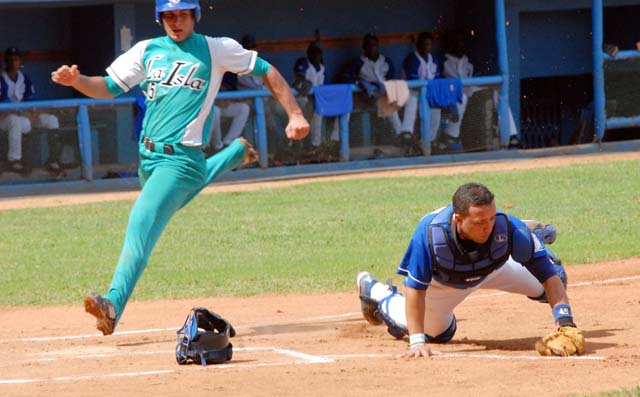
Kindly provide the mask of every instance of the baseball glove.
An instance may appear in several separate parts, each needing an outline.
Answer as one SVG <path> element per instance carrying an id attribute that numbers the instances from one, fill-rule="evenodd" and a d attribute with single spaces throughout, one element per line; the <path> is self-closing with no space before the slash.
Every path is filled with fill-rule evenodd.
<path id="1" fill-rule="evenodd" d="M 536 342 L 536 349 L 540 355 L 547 356 L 563 356 L 580 355 L 584 353 L 585 349 L 585 341 L 583 333 L 575 327 L 564 326 Z"/>

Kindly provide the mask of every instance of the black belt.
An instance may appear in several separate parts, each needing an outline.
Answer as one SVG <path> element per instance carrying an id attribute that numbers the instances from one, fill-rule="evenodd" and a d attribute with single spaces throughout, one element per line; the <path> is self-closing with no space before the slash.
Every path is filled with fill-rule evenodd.
<path id="1" fill-rule="evenodd" d="M 174 154 L 175 151 L 173 145 L 169 144 L 163 144 L 155 142 L 148 137 L 145 136 L 143 139 L 143 145 L 147 150 L 170 155 Z"/>

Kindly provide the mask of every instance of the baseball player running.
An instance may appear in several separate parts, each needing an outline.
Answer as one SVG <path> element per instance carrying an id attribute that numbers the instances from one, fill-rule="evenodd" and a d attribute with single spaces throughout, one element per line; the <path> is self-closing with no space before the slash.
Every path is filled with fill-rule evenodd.
<path id="1" fill-rule="evenodd" d="M 139 42 L 115 60 L 107 69 L 107 76 L 86 76 L 81 74 L 76 65 L 64 65 L 52 73 L 52 80 L 59 84 L 72 87 L 88 96 L 96 98 L 112 98 L 130 90 L 134 86 L 139 84 L 146 96 L 146 109 L 139 146 L 140 160 L 139 174 L 142 190 L 131 211 L 123 248 L 108 293 L 103 296 L 93 293 L 88 294 L 84 301 L 86 311 L 96 317 L 98 329 L 106 336 L 113 333 L 135 286 L 146 266 L 152 250 L 173 214 L 188 203 L 210 182 L 224 172 L 256 160 L 256 153 L 246 140 L 237 139 L 224 150 L 206 160 L 201 148 L 210 130 L 213 104 L 224 72 L 261 76 L 270 90 L 282 105 L 289 117 L 286 133 L 290 139 L 302 139 L 309 133 L 309 126 L 285 81 L 277 69 L 259 57 L 256 52 L 243 49 L 236 41 L 228 38 L 212 38 L 194 32 L 195 22 L 200 19 L 201 11 L 198 0 L 156 0 L 155 19 L 165 29 L 165 36 Z"/>
<path id="2" fill-rule="evenodd" d="M 386 323 L 389 333 L 398 338 L 409 336 L 409 351 L 403 355 L 408 358 L 429 357 L 432 353 L 427 343 L 446 343 L 453 338 L 457 327 L 454 308 L 477 289 L 495 289 L 524 295 L 538 301 L 549 303 L 558 330 L 538 342 L 535 347 L 541 355 L 571 355 L 584 353 L 584 337 L 575 324 L 566 291 L 566 273 L 553 253 L 547 249 L 539 237 L 546 231 L 535 224 L 533 233 L 525 222 L 511 215 L 496 210 L 493 192 L 477 182 L 460 186 L 453 196 L 452 204 L 425 215 L 418 225 L 396 273 L 405 276 L 406 295 L 399 294 L 396 288 L 379 282 L 368 272 L 358 273 L 357 284 L 364 318 L 373 325 Z M 555 231 L 550 229 L 549 244 L 555 239 Z"/>

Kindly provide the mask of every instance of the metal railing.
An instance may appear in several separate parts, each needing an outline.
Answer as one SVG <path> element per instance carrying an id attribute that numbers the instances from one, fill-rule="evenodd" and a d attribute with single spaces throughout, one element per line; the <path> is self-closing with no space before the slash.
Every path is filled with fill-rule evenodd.
<path id="1" fill-rule="evenodd" d="M 93 165 L 91 123 L 89 112 L 89 107 L 111 107 L 121 105 L 135 105 L 136 97 L 121 97 L 112 99 L 93 99 L 87 98 L 31 101 L 14 103 L 0 103 L 0 112 L 38 110 L 56 108 L 77 108 L 76 118 L 81 168 L 83 178 L 89 181 L 93 180 Z M 267 134 L 264 102 L 263 98 L 271 96 L 270 91 L 266 90 L 244 90 L 220 92 L 216 99 L 253 99 L 255 118 L 256 148 L 259 153 L 259 164 L 261 168 L 268 168 L 268 160 Z M 418 107 L 420 122 L 420 133 L 422 140 L 422 148 L 425 156 L 429 156 L 431 152 L 429 129 L 430 121 L 430 108 L 427 98 L 427 90 L 428 80 L 412 80 L 407 82 L 408 88 L 420 88 Z M 339 116 L 340 134 L 340 161 L 350 161 L 348 114 Z M 501 75 L 460 79 L 463 86 L 489 86 L 502 84 L 503 80 Z M 353 84 L 351 92 L 361 92 L 360 88 Z"/>

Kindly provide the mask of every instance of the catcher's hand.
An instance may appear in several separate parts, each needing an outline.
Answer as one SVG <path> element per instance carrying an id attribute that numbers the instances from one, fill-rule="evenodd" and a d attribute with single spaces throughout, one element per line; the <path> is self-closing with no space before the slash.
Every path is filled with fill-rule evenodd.
<path id="1" fill-rule="evenodd" d="M 580 355 L 584 353 L 585 349 L 585 341 L 583 332 L 574 327 L 564 326 L 536 342 L 536 349 L 540 355 L 547 356 L 555 355 L 556 356 L 563 356 Z"/>
<path id="2" fill-rule="evenodd" d="M 401 355 L 402 358 L 407 359 L 417 359 L 422 357 L 427 358 L 433 356 L 441 355 L 442 353 L 440 351 L 432 350 L 425 345 L 417 346 L 413 348 Z"/>

